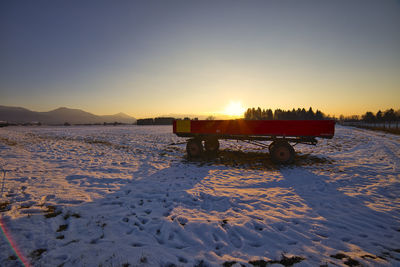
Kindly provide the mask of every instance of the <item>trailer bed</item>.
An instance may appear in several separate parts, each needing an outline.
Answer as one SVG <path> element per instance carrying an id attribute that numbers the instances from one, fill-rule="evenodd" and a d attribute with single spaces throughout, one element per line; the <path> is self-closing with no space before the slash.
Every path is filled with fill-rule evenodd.
<path id="1" fill-rule="evenodd" d="M 334 128 L 335 122 L 332 120 L 244 120 L 176 120 L 173 124 L 173 132 L 180 137 L 190 137 L 212 135 L 224 139 L 225 136 L 228 139 L 245 139 L 249 137 L 252 139 L 259 137 L 289 137 L 313 138 L 317 137 L 322 138 L 332 138 L 334 135 Z"/>

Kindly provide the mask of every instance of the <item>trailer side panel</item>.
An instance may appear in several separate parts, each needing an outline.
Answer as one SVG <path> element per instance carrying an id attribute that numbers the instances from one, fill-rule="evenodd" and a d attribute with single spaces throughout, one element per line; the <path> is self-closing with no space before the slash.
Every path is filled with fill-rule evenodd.
<path id="1" fill-rule="evenodd" d="M 178 120 L 173 122 L 173 132 L 177 134 L 210 135 L 226 135 L 249 136 L 274 136 L 297 137 L 311 137 L 332 138 L 334 135 L 334 128 L 335 122 L 332 120 Z"/>

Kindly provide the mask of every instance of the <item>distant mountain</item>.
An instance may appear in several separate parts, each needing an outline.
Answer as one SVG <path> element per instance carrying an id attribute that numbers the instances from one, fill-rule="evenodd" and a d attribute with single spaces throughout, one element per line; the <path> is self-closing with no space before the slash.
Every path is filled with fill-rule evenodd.
<path id="1" fill-rule="evenodd" d="M 40 122 L 43 124 L 63 124 L 67 122 L 71 124 L 78 124 L 109 123 L 115 122 L 126 123 L 132 123 L 137 122 L 135 118 L 130 116 L 123 113 L 119 113 L 114 115 L 107 115 L 103 116 L 97 115 L 78 109 L 72 109 L 64 107 L 59 108 L 51 111 L 45 112 L 37 112 L 29 110 L 24 108 L 18 107 L 0 106 L 0 121 L 6 121 L 10 123 L 21 123 Z"/>
<path id="2" fill-rule="evenodd" d="M 20 123 L 38 121 L 42 122 L 47 121 L 51 118 L 46 116 L 46 115 L 39 112 L 34 112 L 24 108 L 18 107 L 17 107 L 0 106 L 0 121 L 4 121 L 16 123 Z"/>
<path id="3" fill-rule="evenodd" d="M 197 118 L 200 120 L 204 120 L 210 117 L 213 117 L 214 119 L 221 120 L 226 120 L 233 119 L 233 117 L 231 116 L 219 113 L 212 114 L 208 115 L 204 115 L 188 114 L 180 114 L 170 113 L 170 114 L 159 116 L 157 117 L 170 117 L 182 119 L 184 118 L 188 118 L 192 119 Z"/>
<path id="4" fill-rule="evenodd" d="M 113 122 L 118 121 L 116 122 L 132 123 L 136 121 L 136 119 L 128 115 L 121 112 L 114 115 L 105 115 L 101 116 L 104 120 L 106 122 Z M 133 118 L 133 122 L 132 120 Z M 125 121 L 127 122 L 124 122 Z"/>

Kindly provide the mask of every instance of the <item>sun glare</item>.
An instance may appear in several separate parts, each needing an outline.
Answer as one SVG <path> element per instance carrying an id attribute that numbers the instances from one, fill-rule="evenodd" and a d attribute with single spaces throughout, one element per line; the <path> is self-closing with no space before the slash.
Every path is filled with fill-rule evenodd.
<path id="1" fill-rule="evenodd" d="M 244 112 L 245 112 L 245 108 L 243 107 L 241 102 L 237 101 L 231 101 L 225 108 L 223 113 L 226 115 L 228 115 L 234 117 L 243 116 Z"/>

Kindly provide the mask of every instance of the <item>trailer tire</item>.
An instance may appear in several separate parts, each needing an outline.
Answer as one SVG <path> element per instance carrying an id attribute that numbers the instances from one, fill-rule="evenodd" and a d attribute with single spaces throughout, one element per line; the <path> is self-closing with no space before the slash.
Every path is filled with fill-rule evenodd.
<path id="1" fill-rule="evenodd" d="M 211 153 L 217 153 L 219 149 L 219 142 L 217 138 L 207 138 L 204 143 L 204 147 L 206 151 L 206 152 Z"/>
<path id="2" fill-rule="evenodd" d="M 273 162 L 277 164 L 289 164 L 294 162 L 295 154 L 294 148 L 286 141 L 281 140 L 283 141 L 274 141 L 272 147 L 271 145 L 270 155 Z"/>
<path id="3" fill-rule="evenodd" d="M 203 151 L 203 147 L 200 139 L 189 139 L 187 143 L 186 148 L 187 153 L 190 158 L 195 158 L 199 157 L 202 153 Z"/>
<path id="4" fill-rule="evenodd" d="M 276 143 L 276 141 L 273 141 L 273 143 L 272 141 L 268 147 L 270 155 L 272 155 L 272 150 L 274 146 Z"/>

